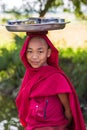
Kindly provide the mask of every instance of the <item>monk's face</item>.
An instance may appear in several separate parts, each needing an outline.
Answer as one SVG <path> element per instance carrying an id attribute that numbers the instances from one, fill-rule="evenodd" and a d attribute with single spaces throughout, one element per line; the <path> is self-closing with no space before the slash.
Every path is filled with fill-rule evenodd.
<path id="1" fill-rule="evenodd" d="M 47 59 L 50 55 L 51 54 L 51 50 L 52 49 L 48 48 L 48 46 L 46 42 L 44 39 L 37 37 L 35 37 L 31 39 L 28 45 L 26 52 L 26 57 L 29 64 L 34 68 L 38 68 L 42 66 L 46 66 L 47 64 Z"/>

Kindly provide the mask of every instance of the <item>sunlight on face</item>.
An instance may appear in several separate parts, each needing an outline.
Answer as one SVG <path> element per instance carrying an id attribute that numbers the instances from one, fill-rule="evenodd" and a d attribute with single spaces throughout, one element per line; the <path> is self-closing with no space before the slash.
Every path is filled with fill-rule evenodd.
<path id="1" fill-rule="evenodd" d="M 47 64 L 47 59 L 50 55 L 51 54 L 51 50 L 48 46 L 46 42 L 43 38 L 39 37 L 35 37 L 31 39 L 28 45 L 26 52 L 26 56 L 28 63 L 32 66 L 30 67 L 37 68 L 38 68 L 42 66 L 46 66 Z"/>

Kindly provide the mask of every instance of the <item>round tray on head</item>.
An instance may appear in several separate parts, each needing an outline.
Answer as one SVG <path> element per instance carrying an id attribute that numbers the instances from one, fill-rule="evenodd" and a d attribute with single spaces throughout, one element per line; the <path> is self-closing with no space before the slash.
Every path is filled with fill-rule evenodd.
<path id="1" fill-rule="evenodd" d="M 63 29 L 68 22 L 65 22 L 65 19 L 55 18 L 28 18 L 30 19 L 22 20 L 9 20 L 7 25 L 6 26 L 6 27 L 8 31 L 17 32 L 38 32 L 45 31 L 54 30 Z"/>

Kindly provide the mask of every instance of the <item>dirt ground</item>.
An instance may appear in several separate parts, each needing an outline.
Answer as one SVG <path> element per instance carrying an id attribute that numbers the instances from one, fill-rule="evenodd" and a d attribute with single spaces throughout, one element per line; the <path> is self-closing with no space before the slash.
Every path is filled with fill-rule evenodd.
<path id="1" fill-rule="evenodd" d="M 59 40 L 61 45 L 62 45 L 64 41 L 65 41 L 67 45 L 66 46 L 74 47 L 74 48 L 86 46 L 87 48 L 87 24 L 83 24 L 73 23 L 75 24 L 70 23 L 68 24 L 67 24 L 65 28 L 62 30 L 51 31 L 49 32 L 49 36 L 52 41 L 57 43 Z"/>

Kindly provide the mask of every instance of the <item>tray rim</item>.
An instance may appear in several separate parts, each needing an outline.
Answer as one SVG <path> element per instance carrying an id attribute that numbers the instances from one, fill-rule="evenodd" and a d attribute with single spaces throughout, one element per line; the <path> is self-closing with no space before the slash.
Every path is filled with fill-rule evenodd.
<path id="1" fill-rule="evenodd" d="M 38 26 L 51 25 L 58 25 L 67 24 L 71 22 L 69 21 L 67 22 L 60 22 L 56 23 L 58 22 L 54 23 L 46 23 L 34 24 L 14 24 L 14 25 L 7 24 L 4 26 L 8 26 L 12 27 L 13 26 L 13 27 L 18 26 L 24 26 L 22 27 L 29 26 Z"/>
<path id="2" fill-rule="evenodd" d="M 35 24 L 21 24 L 17 25 L 19 24 L 12 25 L 6 24 L 5 26 L 8 31 L 13 32 L 35 32 L 48 31 L 57 30 L 64 29 L 66 24 L 70 22 L 62 22 L 58 23 L 56 22 L 54 23 L 49 23 Z M 38 29 L 41 28 L 43 29 Z"/>

